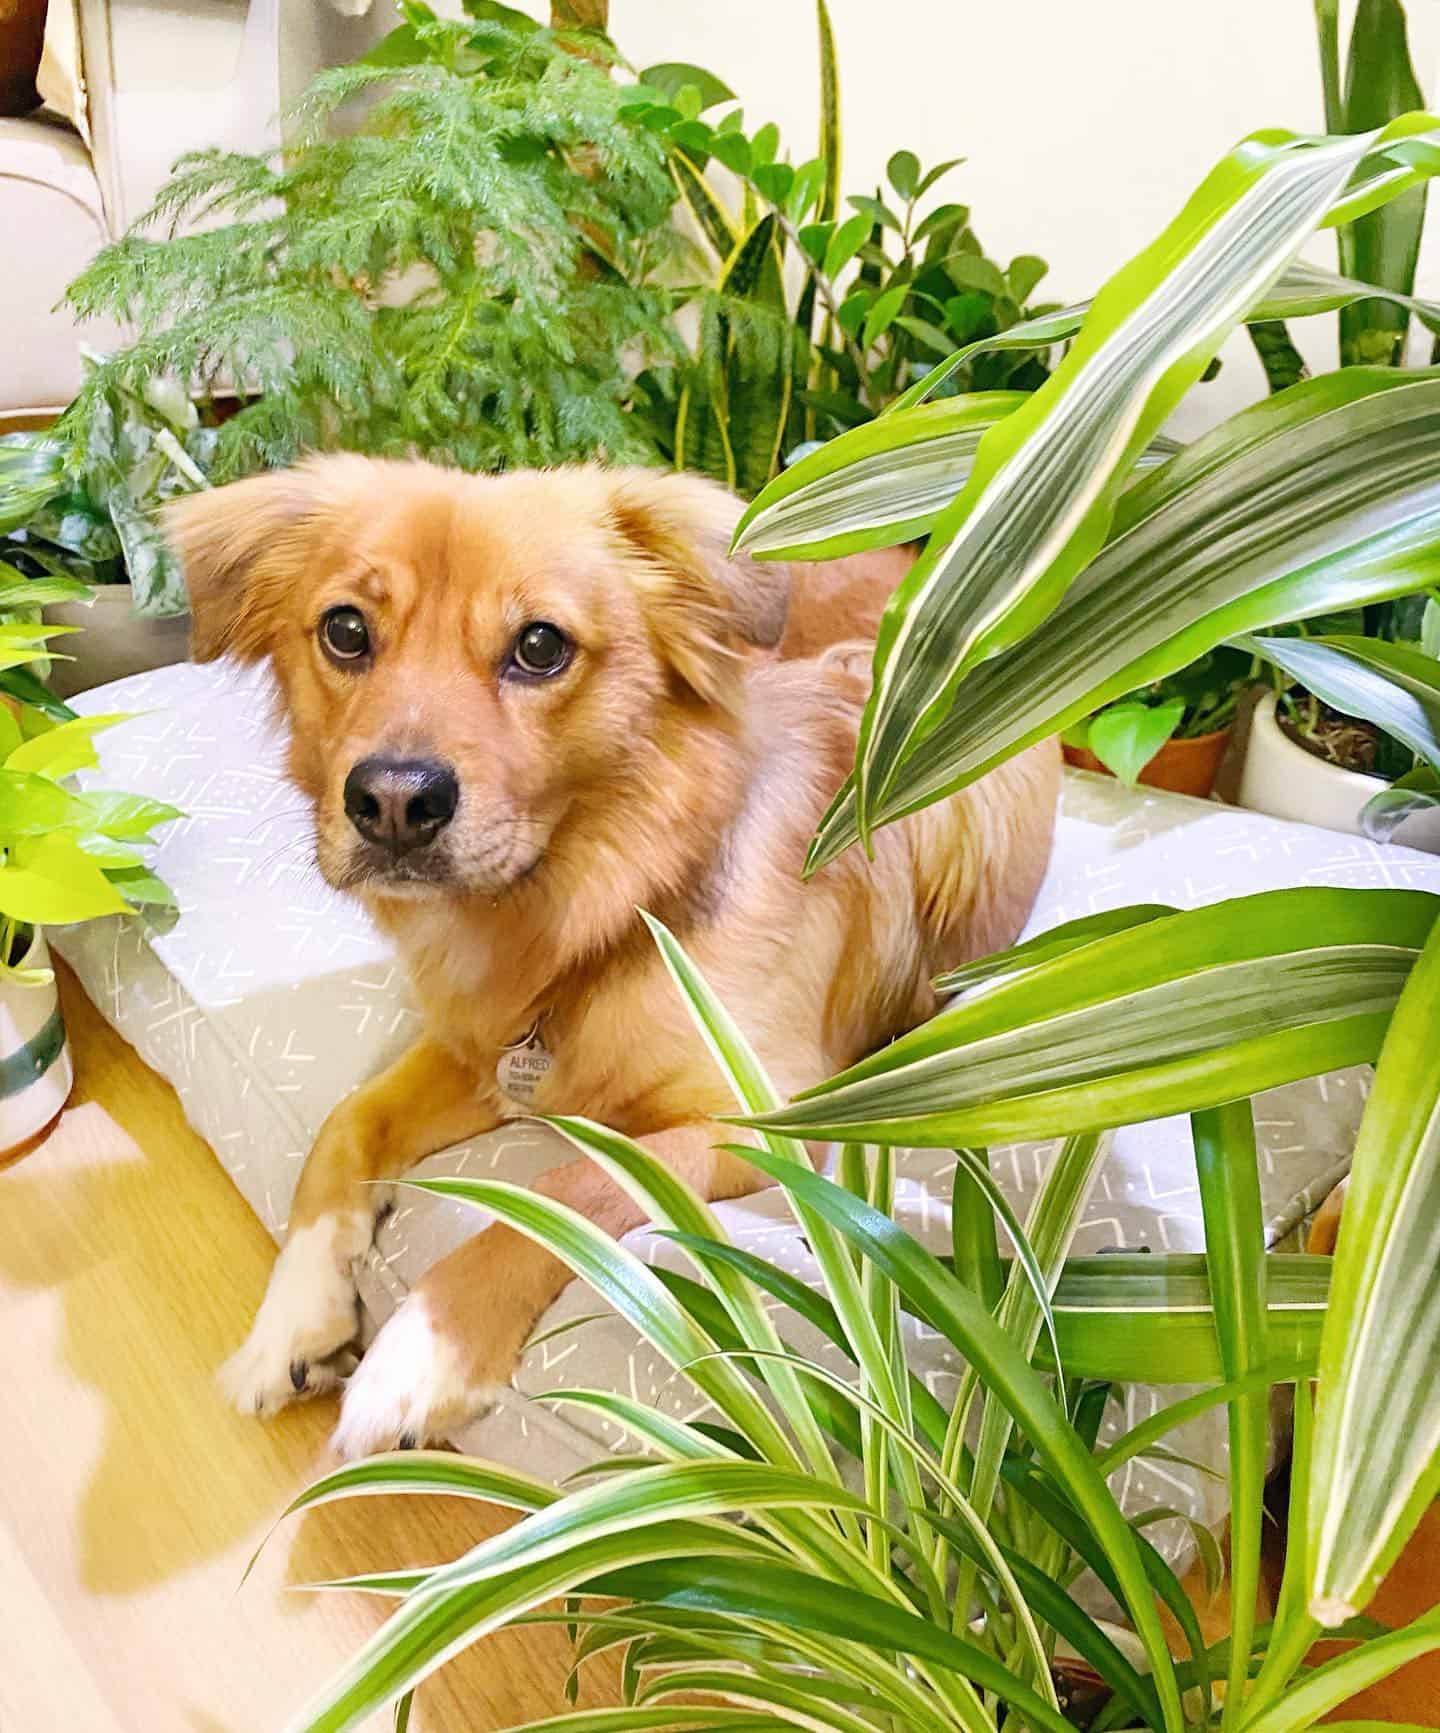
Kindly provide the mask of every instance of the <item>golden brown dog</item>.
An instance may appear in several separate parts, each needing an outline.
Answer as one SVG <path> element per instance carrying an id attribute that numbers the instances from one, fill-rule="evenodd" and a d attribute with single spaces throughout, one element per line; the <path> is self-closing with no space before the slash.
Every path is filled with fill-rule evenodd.
<path id="1" fill-rule="evenodd" d="M 727 557 L 739 504 L 711 483 L 658 472 L 579 469 L 476 478 L 420 464 L 331 457 L 181 501 L 168 520 L 188 572 L 197 657 L 270 658 L 291 728 L 289 772 L 314 803 L 317 862 L 331 884 L 357 895 L 405 958 L 427 1022 L 424 1039 L 330 1114 L 299 1181 L 286 1241 L 250 1337 L 224 1371 L 237 1403 L 263 1414 L 338 1382 L 356 1332 L 355 1265 L 370 1246 L 385 1181 L 435 1150 L 525 1112 L 582 1114 L 646 1141 L 709 1200 L 745 1193 L 762 1182 L 745 1162 L 714 1147 L 735 1134 L 713 1122 L 733 1106 L 635 911 L 645 907 L 677 932 L 787 1093 L 813 1084 L 931 1013 L 934 973 L 1012 941 L 1029 910 L 1050 852 L 1059 752 L 1037 747 L 968 790 L 878 834 L 873 864 L 854 852 L 802 883 L 806 844 L 850 761 L 869 668 L 868 633 L 909 558 L 898 551 L 824 568 L 788 568 Z M 336 1445 L 347 1454 L 425 1440 L 483 1407 L 567 1273 L 518 1232 L 494 1225 L 434 1267 L 379 1335 L 347 1388 Z M 580 1159 L 547 1174 L 538 1186 L 617 1235 L 637 1224 L 636 1206 Z M 528 1081 L 505 1055 L 532 1032 Z"/>

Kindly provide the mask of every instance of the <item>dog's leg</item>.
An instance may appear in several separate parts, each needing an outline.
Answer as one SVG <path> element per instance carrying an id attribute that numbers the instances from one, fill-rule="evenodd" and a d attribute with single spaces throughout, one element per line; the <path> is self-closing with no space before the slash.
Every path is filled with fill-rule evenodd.
<path id="1" fill-rule="evenodd" d="M 520 1232 L 498 1223 L 458 1248 L 431 1269 L 380 1332 L 347 1387 L 333 1446 L 343 1456 L 354 1457 L 397 1446 L 410 1447 L 441 1436 L 493 1404 L 497 1387 L 507 1384 L 535 1323 L 572 1277 L 569 1269 Z M 744 1195 L 770 1183 L 747 1163 L 714 1146 L 737 1138 L 733 1128 L 707 1124 L 673 1129 L 639 1139 L 708 1200 Z M 641 1207 L 590 1162 L 579 1159 L 542 1176 L 533 1189 L 570 1207 L 616 1238 L 645 1220 Z"/>
<path id="2" fill-rule="evenodd" d="M 358 1323 L 355 1266 L 370 1248 L 378 1216 L 389 1204 L 390 1189 L 372 1182 L 396 1176 L 431 1152 L 492 1127 L 499 1122 L 482 1084 L 446 1048 L 423 1038 L 392 1066 L 338 1105 L 329 1115 L 306 1162 L 293 1201 L 286 1241 L 274 1266 L 267 1291 L 247 1341 L 220 1371 L 222 1385 L 240 1410 L 268 1416 L 298 1397 L 312 1395 L 339 1382 L 344 1367 L 334 1358 L 354 1339 Z"/>

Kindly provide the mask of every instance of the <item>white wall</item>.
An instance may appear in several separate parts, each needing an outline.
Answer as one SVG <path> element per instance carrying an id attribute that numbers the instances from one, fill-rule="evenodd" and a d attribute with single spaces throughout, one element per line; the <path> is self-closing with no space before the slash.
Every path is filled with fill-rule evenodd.
<path id="1" fill-rule="evenodd" d="M 1322 121 L 1311 0 L 1008 0 L 830 0 L 841 68 L 846 190 L 864 193 L 897 147 L 915 150 L 927 164 L 961 154 L 969 160 L 946 180 L 947 197 L 971 204 L 980 240 L 1002 263 L 1018 252 L 1040 253 L 1053 267 L 1041 292 L 1064 301 L 1082 297 L 1163 227 L 1213 162 L 1242 136 L 1266 124 L 1319 131 Z M 678 59 L 708 66 L 727 81 L 744 102 L 748 125 L 775 119 L 795 161 L 813 153 L 817 127 L 815 22 L 810 0 L 612 0 L 611 33 L 635 65 Z M 1192 394 L 1173 426 L 1184 436 L 1264 393 L 1263 377 L 1243 334 L 1227 348 L 1221 377 Z M 1440 0 L 1409 0 L 1412 52 L 1428 97 L 1440 100 Z M 1299 323 L 1293 330 L 1314 366 L 1334 365 L 1334 317 Z M 1437 213 L 1420 290 L 1440 296 L 1440 219 Z M 1317 263 L 1335 267 L 1334 241 L 1322 235 L 1308 251 Z"/>

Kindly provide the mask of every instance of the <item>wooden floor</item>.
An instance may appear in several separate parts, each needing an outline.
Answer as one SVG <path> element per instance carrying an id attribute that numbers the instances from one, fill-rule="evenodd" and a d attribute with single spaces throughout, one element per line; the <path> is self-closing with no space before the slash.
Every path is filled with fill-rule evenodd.
<path id="1" fill-rule="evenodd" d="M 352 1653 L 384 1610 L 362 1596 L 305 1596 L 286 1584 L 451 1557 L 496 1520 L 462 1501 L 370 1500 L 349 1502 L 284 1526 L 243 1589 L 244 1564 L 287 1502 L 322 1466 L 333 1404 L 303 1406 L 268 1426 L 227 1411 L 213 1387 L 213 1368 L 239 1340 L 261 1294 L 274 1247 L 203 1142 L 186 1126 L 174 1094 L 106 1026 L 71 979 L 61 981 L 78 1076 L 73 1102 L 45 1143 L 0 1172 L 0 1338 L 8 1387 L 0 1412 L 0 1730 L 13 1733 L 278 1733 L 323 1677 Z M 415 1733 L 482 1733 L 560 1711 L 568 1648 L 560 1631 L 498 1636 L 443 1672 L 419 1694 Z"/>
<path id="2" fill-rule="evenodd" d="M 331 1405 L 302 1406 L 268 1426 L 230 1413 L 213 1388 L 213 1368 L 239 1340 L 261 1294 L 274 1248 L 203 1142 L 187 1127 L 173 1092 L 108 1028 L 62 968 L 62 989 L 78 1074 L 72 1104 L 46 1142 L 0 1172 L 0 1340 L 8 1386 L 0 1427 L 0 1733 L 279 1733 L 322 1677 L 348 1657 L 382 1615 L 378 1604 L 357 1596 L 308 1596 L 287 1585 L 371 1568 L 442 1560 L 485 1533 L 495 1519 L 459 1501 L 363 1500 L 283 1526 L 245 1587 L 238 1586 L 246 1562 L 288 1500 L 323 1468 Z M 413 1733 L 485 1733 L 560 1711 L 568 1651 L 561 1633 L 526 1631 L 492 1639 L 443 1671 L 420 1693 Z M 1440 1521 L 1433 1512 L 1371 1611 L 1395 1624 L 1413 1617 L 1440 1594 Z M 1440 1662 L 1422 1662 L 1353 1705 L 1347 1713 L 1440 1725 Z M 581 1704 L 613 1701 L 615 1676 L 601 1659 Z"/>

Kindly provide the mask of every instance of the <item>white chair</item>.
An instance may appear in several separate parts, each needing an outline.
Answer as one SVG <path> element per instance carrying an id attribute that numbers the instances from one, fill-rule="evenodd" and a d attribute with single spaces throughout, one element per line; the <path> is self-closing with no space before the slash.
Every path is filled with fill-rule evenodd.
<path id="1" fill-rule="evenodd" d="M 104 348 L 121 335 L 97 326 L 80 327 L 59 303 L 67 284 L 106 242 L 120 235 L 148 207 L 176 157 L 208 145 L 255 152 L 279 143 L 279 118 L 319 69 L 359 56 L 399 21 L 392 0 L 375 0 L 354 16 L 354 0 L 190 0 L 161 10 L 139 0 L 50 0 L 42 90 L 48 106 L 23 119 L 0 118 L 0 225 L 12 266 L 0 278 L 0 429 L 44 425 L 73 396 L 81 377 L 80 342 Z"/>

